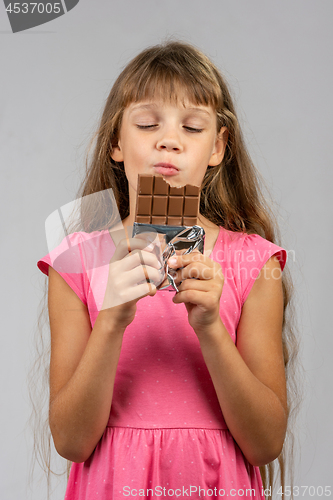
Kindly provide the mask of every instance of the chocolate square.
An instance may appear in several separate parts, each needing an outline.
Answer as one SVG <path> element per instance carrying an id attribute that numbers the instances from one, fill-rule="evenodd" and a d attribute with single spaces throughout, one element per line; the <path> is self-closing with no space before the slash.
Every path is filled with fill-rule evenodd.
<path id="1" fill-rule="evenodd" d="M 188 185 L 179 188 L 170 186 L 163 178 L 145 174 L 139 174 L 138 179 L 136 214 L 135 221 L 139 223 L 156 224 L 161 225 L 190 226 L 197 225 L 197 219 L 199 211 L 200 192 L 200 188 L 196 186 Z"/>

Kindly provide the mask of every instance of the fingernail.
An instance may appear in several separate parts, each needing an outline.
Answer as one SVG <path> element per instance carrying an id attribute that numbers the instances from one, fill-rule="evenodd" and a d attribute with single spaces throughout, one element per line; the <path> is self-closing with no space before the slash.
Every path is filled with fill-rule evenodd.
<path id="1" fill-rule="evenodd" d="M 148 250 L 153 250 L 155 245 L 152 243 L 150 243 L 147 247 Z"/>
<path id="2" fill-rule="evenodd" d="M 177 258 L 175 257 L 173 257 L 168 260 L 168 265 L 172 266 L 176 264 L 177 262 Z"/>

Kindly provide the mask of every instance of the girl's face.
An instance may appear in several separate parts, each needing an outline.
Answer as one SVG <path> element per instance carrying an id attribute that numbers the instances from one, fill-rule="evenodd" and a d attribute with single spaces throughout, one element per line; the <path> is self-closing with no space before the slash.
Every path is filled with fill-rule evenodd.
<path id="1" fill-rule="evenodd" d="M 212 106 L 194 105 L 187 101 L 178 104 L 174 104 L 158 100 L 148 101 L 131 103 L 124 111 L 118 144 L 113 150 L 112 157 L 117 162 L 123 161 L 125 170 L 129 185 L 130 206 L 131 212 L 135 206 L 138 174 L 149 174 L 164 177 L 171 186 L 182 186 L 186 184 L 201 186 L 208 165 L 215 166 L 222 162 L 228 135 L 226 127 L 222 127 L 218 133 L 216 113 Z"/>

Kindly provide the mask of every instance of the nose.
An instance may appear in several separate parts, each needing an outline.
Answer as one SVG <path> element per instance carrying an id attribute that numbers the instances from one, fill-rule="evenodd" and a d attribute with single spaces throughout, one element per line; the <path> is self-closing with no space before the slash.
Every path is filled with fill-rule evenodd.
<path id="1" fill-rule="evenodd" d="M 166 129 L 162 131 L 161 136 L 157 142 L 156 146 L 158 150 L 162 150 L 180 152 L 183 150 L 183 146 L 180 138 L 175 129 L 170 127 L 170 128 Z"/>

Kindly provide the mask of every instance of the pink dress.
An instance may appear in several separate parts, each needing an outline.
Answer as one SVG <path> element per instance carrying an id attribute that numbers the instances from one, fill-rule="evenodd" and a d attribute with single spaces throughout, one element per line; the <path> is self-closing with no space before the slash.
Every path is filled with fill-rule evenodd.
<path id="1" fill-rule="evenodd" d="M 228 496 L 264 499 L 259 469 L 248 463 L 229 431 L 223 417 L 210 375 L 204 361 L 196 334 L 189 325 L 185 305 L 172 303 L 173 291 L 158 291 L 154 297 L 146 297 L 138 301 L 136 317 L 125 331 L 116 377 L 109 421 L 104 433 L 90 458 L 85 463 L 72 463 L 65 500 L 104 500 L 140 497 L 148 498 L 163 497 L 221 498 Z M 283 271 L 287 256 L 286 251 L 259 236 L 227 231 L 221 227 L 210 258 L 221 264 L 225 279 L 220 305 L 220 316 L 234 343 L 242 307 L 261 268 L 272 255 L 277 255 Z M 47 275 L 49 264 L 57 270 L 88 308 L 93 327 L 104 297 L 108 272 L 108 263 L 114 251 L 114 245 L 108 231 L 89 233 L 74 233 L 68 237 L 53 251 L 38 262 L 39 269 Z"/>

